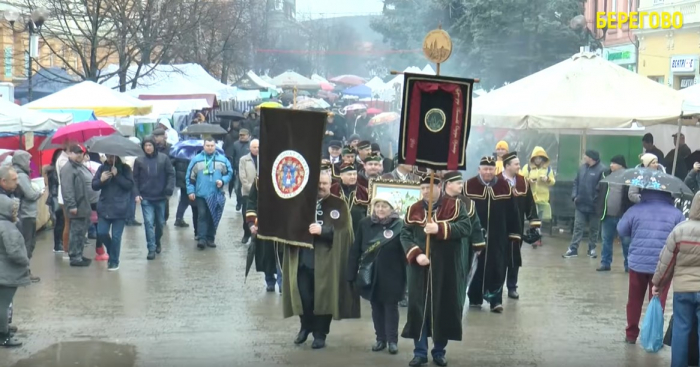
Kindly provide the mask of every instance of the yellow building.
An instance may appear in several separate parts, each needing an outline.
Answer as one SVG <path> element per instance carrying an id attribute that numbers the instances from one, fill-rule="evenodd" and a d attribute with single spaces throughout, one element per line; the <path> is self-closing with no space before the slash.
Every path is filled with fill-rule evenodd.
<path id="1" fill-rule="evenodd" d="M 674 0 L 640 0 L 639 7 L 639 12 L 679 12 L 683 14 L 683 26 L 679 29 L 639 29 L 635 31 L 639 41 L 639 73 L 668 86 L 678 90 L 700 82 L 698 63 L 700 54 L 700 1 Z M 645 20 L 646 25 L 649 20 Z"/>
<path id="2" fill-rule="evenodd" d="M 29 59 L 29 35 L 27 31 L 22 32 L 23 25 L 15 24 L 14 31 L 2 17 L 2 9 L 0 9 L 0 49 L 3 53 L 0 59 L 0 82 L 13 82 L 17 84 L 27 78 Z M 39 36 L 39 49 L 38 56 L 34 58 L 32 67 L 33 73 L 42 68 L 57 67 L 63 68 L 72 74 L 83 72 L 83 67 L 80 62 L 80 55 L 70 48 L 70 44 L 57 40 L 48 40 L 50 47 Z M 100 69 L 110 64 L 118 64 L 118 55 L 109 47 L 99 47 L 97 51 L 97 59 L 102 61 L 103 65 L 99 65 Z"/>

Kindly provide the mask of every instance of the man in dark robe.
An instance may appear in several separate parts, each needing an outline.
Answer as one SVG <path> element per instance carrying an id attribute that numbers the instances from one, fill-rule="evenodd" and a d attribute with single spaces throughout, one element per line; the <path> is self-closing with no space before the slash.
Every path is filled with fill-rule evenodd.
<path id="1" fill-rule="evenodd" d="M 352 146 L 346 146 L 342 148 L 341 160 L 337 162 L 332 164 L 332 177 L 334 181 L 338 181 L 340 178 L 340 167 L 344 164 L 351 164 L 357 167 L 356 160 L 357 152 Z"/>
<path id="2" fill-rule="evenodd" d="M 504 171 L 497 177 L 509 183 L 514 198 L 518 209 L 518 220 L 520 228 L 524 229 L 524 219 L 528 220 L 530 227 L 539 228 L 541 223 L 538 218 L 536 206 L 531 187 L 525 178 L 519 174 L 520 170 L 520 163 L 516 152 L 510 152 L 503 156 Z M 517 290 L 518 275 L 519 269 L 522 265 L 521 249 L 522 247 L 522 239 L 519 246 L 513 249 L 508 264 L 506 282 L 508 290 L 508 297 L 512 299 L 519 299 L 519 294 Z M 521 230 L 520 234 L 523 234 Z"/>
<path id="3" fill-rule="evenodd" d="M 366 159 L 371 153 L 371 142 L 366 140 L 362 140 L 357 145 L 357 149 L 356 166 L 358 170 L 358 174 L 363 177 L 365 174 L 364 163 Z"/>
<path id="4" fill-rule="evenodd" d="M 309 334 L 313 334 L 312 349 L 324 348 L 332 319 L 360 318 L 359 295 L 352 290 L 346 277 L 349 251 L 354 241 L 349 210 L 344 201 L 330 194 L 331 178 L 327 171 L 322 171 L 319 183 L 316 222 L 309 225 L 308 232 L 314 235 L 313 248 L 284 245 L 283 266 L 283 289 L 282 296 L 284 317 L 300 316 L 301 328 L 293 343 L 302 345 L 307 339 Z"/>
<path id="5" fill-rule="evenodd" d="M 361 175 L 358 170 L 358 184 L 368 189 L 370 180 L 380 178 L 383 172 L 383 159 L 380 154 L 373 153 L 365 158 L 364 163 L 364 170 Z"/>
<path id="6" fill-rule="evenodd" d="M 428 336 L 433 339 L 434 346 L 431 352 L 434 363 L 440 366 L 446 366 L 445 349 L 448 340 L 462 341 L 462 318 L 468 272 L 468 265 L 464 263 L 464 252 L 469 252 L 471 245 L 485 242 L 480 228 L 473 228 L 469 216 L 469 210 L 461 200 L 442 195 L 439 187 L 440 181 L 436 177 L 431 189 L 430 178 L 426 177 L 421 182 L 421 200 L 411 205 L 406 212 L 405 223 L 401 233 L 401 243 L 404 248 L 409 266 L 408 278 L 409 298 L 407 321 L 401 337 L 414 339 L 414 357 L 408 366 L 419 366 L 428 363 Z M 426 236 L 431 236 L 430 254 L 426 255 Z M 428 204 L 433 206 L 432 217 L 428 218 Z"/>
<path id="7" fill-rule="evenodd" d="M 255 236 L 251 245 L 253 246 L 256 271 L 265 273 L 266 288 L 267 292 L 275 292 L 275 284 L 277 284 L 280 294 L 282 290 L 281 283 L 281 270 L 278 265 L 282 260 L 282 249 L 273 242 L 256 238 L 257 228 L 258 178 L 256 177 L 247 197 L 247 205 L 245 215 L 245 220 L 251 231 L 251 234 Z"/>
<path id="8" fill-rule="evenodd" d="M 352 229 L 356 229 L 358 224 L 361 219 L 367 216 L 367 211 L 370 200 L 367 188 L 358 184 L 358 175 L 355 166 L 351 164 L 344 164 L 340 170 L 340 181 L 333 183 L 330 190 L 331 194 L 342 199 L 349 208 L 352 218 Z"/>
<path id="9" fill-rule="evenodd" d="M 479 254 L 478 267 L 468 291 L 470 307 L 481 308 L 484 300 L 488 301 L 492 312 L 499 313 L 503 312 L 502 299 L 502 290 L 506 274 L 506 267 L 512 252 L 520 245 L 521 231 L 518 221 L 517 207 L 511 192 L 511 188 L 506 181 L 497 177 L 495 173 L 496 161 L 492 156 L 485 156 L 480 160 L 479 174 L 466 182 L 464 194 L 474 202 L 481 224 L 486 230 L 486 248 Z"/>
<path id="10" fill-rule="evenodd" d="M 466 207 L 473 231 L 477 230 L 481 232 L 483 238 L 483 232 L 478 215 L 477 215 L 474 202 L 463 194 L 464 181 L 461 173 L 456 171 L 448 171 L 443 173 L 442 179 L 443 185 L 443 191 L 445 196 L 460 200 Z M 463 251 L 465 265 L 467 263 L 467 275 L 471 270 L 471 266 L 474 254 L 479 254 L 485 247 L 486 243 L 483 240 L 478 243 L 471 243 L 470 251 Z M 463 296 L 466 297 L 466 288 Z"/>

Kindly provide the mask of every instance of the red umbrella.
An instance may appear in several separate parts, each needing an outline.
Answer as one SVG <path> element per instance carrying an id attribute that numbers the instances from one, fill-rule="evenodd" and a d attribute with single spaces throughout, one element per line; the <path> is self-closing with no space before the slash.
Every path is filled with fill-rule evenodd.
<path id="1" fill-rule="evenodd" d="M 320 85 L 321 85 L 321 89 L 325 91 L 330 91 L 334 90 L 335 87 L 331 84 L 329 83 L 321 82 Z"/>
<path id="2" fill-rule="evenodd" d="M 379 114 L 383 112 L 381 109 L 375 108 L 370 108 L 366 110 L 367 114 Z"/>
<path id="3" fill-rule="evenodd" d="M 368 81 L 358 76 L 352 75 L 341 75 L 334 78 L 330 79 L 331 82 L 354 86 L 364 84 Z"/>
<path id="4" fill-rule="evenodd" d="M 62 144 L 69 142 L 84 143 L 91 138 L 98 136 L 107 136 L 115 133 L 116 131 L 112 126 L 101 120 L 97 120 L 95 121 L 88 121 L 70 124 L 59 128 L 53 136 L 51 140 L 51 144 Z"/>

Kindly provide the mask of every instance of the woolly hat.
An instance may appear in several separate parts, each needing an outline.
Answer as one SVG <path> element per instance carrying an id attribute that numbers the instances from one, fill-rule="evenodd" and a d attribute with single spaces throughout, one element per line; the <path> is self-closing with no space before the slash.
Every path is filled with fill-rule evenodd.
<path id="1" fill-rule="evenodd" d="M 509 149 L 508 143 L 506 141 L 500 140 L 496 145 L 496 150 L 500 149 L 504 149 L 504 150 L 508 151 Z"/>
<path id="2" fill-rule="evenodd" d="M 642 155 L 640 159 L 644 167 L 649 167 L 653 162 L 657 162 L 658 164 L 658 159 L 656 155 L 650 153 L 646 153 Z"/>
<path id="3" fill-rule="evenodd" d="M 586 156 L 595 161 L 600 161 L 600 157 L 599 152 L 590 149 L 585 151 L 585 156 Z"/>
<path id="4" fill-rule="evenodd" d="M 611 163 L 615 163 L 621 166 L 626 169 L 627 167 L 625 158 L 621 155 L 617 155 L 611 158 Z"/>

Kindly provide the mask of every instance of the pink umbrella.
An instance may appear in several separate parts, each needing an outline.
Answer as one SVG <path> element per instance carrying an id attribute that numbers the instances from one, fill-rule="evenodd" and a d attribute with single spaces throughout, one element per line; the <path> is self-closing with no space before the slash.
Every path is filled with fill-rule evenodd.
<path id="1" fill-rule="evenodd" d="M 381 109 L 375 108 L 370 108 L 366 110 L 367 114 L 379 114 L 383 112 Z"/>
<path id="2" fill-rule="evenodd" d="M 352 75 L 341 75 L 334 78 L 330 79 L 331 82 L 354 86 L 364 84 L 368 81 L 358 76 Z"/>
<path id="3" fill-rule="evenodd" d="M 333 85 L 329 83 L 321 82 L 320 85 L 321 85 L 321 89 L 325 91 L 330 91 L 334 90 L 334 86 Z"/>
<path id="4" fill-rule="evenodd" d="M 86 121 L 67 125 L 60 128 L 54 134 L 51 140 L 51 144 L 62 144 L 69 142 L 84 143 L 91 138 L 98 136 L 107 136 L 115 133 L 116 131 L 112 126 L 101 120 L 97 120 L 95 121 Z"/>

